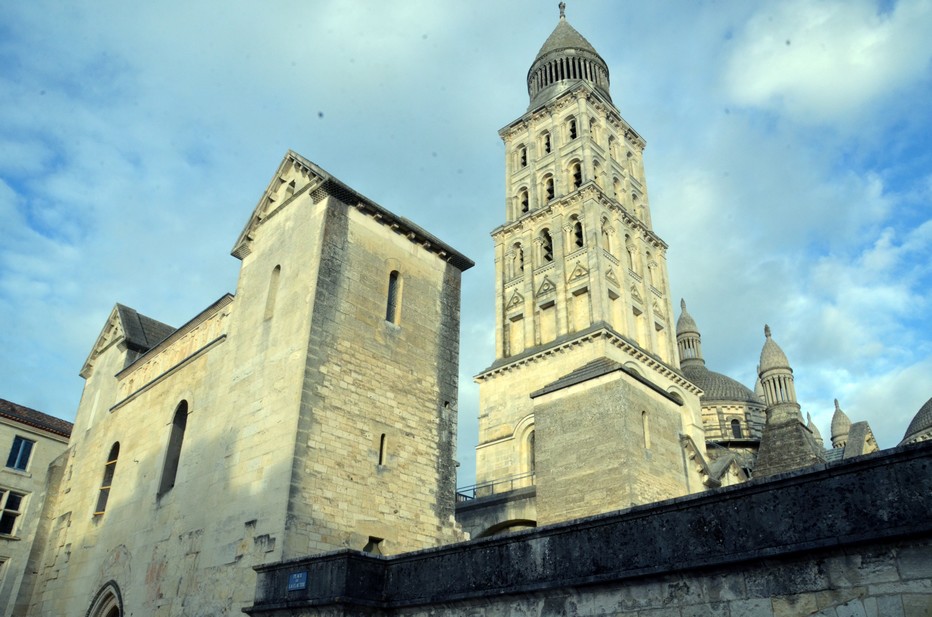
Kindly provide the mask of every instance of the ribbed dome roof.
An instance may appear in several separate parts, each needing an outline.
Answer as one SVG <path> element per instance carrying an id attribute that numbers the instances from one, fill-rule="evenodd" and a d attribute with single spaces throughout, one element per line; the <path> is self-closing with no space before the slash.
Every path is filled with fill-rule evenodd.
<path id="1" fill-rule="evenodd" d="M 688 379 L 705 391 L 700 400 L 703 404 L 716 401 L 724 401 L 747 402 L 760 404 L 760 401 L 751 390 L 739 382 L 722 374 L 708 370 L 703 364 L 691 364 L 682 367 L 682 371 Z"/>
<path id="2" fill-rule="evenodd" d="M 595 49 L 565 18 L 562 2 L 559 22 L 542 46 L 528 72 L 527 83 L 531 109 L 543 104 L 580 82 L 585 82 L 590 84 L 610 101 L 609 86 L 609 73 L 607 65 Z"/>
<path id="3" fill-rule="evenodd" d="M 791 369 L 787 357 L 777 343 L 772 340 L 769 325 L 765 325 L 765 335 L 766 339 L 761 352 L 759 371 L 763 373 L 769 370 L 780 368 L 785 369 Z"/>
<path id="4" fill-rule="evenodd" d="M 930 398 L 919 410 L 910 423 L 904 436 L 902 443 L 906 443 L 915 438 L 927 432 L 932 432 L 932 398 Z"/>
<path id="5" fill-rule="evenodd" d="M 681 313 L 676 325 L 676 334 L 679 335 L 687 333 L 694 333 L 699 334 L 699 329 L 694 319 L 687 311 L 685 300 L 681 298 Z"/>
<path id="6" fill-rule="evenodd" d="M 838 400 L 835 398 L 835 409 L 831 423 L 831 435 L 833 440 L 839 437 L 845 436 L 849 433 L 852 422 L 844 411 L 840 408 Z"/>

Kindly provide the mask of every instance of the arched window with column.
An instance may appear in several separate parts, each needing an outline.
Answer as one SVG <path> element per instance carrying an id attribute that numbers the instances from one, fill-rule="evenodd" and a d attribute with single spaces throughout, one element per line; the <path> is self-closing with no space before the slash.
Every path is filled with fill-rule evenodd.
<path id="1" fill-rule="evenodd" d="M 733 438 L 738 439 L 742 439 L 743 437 L 742 429 L 740 421 L 737 419 L 733 419 L 730 424 Z"/>
<path id="2" fill-rule="evenodd" d="M 541 230 L 539 235 L 540 255 L 539 263 L 542 265 L 553 261 L 553 241 L 549 229 L 545 228 Z"/>

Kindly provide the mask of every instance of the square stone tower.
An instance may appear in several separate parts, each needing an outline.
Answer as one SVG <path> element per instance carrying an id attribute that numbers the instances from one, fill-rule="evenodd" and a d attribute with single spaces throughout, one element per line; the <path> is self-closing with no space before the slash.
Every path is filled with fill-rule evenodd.
<path id="1" fill-rule="evenodd" d="M 547 523 L 700 490 L 704 445 L 697 388 L 679 372 L 666 262 L 666 244 L 652 229 L 643 160 L 644 139 L 624 120 L 610 98 L 608 66 L 591 45 L 566 20 L 561 8 L 561 19 L 532 64 L 526 81 L 531 102 L 527 112 L 499 132 L 505 144 L 505 223 L 493 231 L 496 271 L 496 361 L 476 378 L 481 388 L 476 496 L 521 489 L 537 493 L 517 519 Z M 569 507 L 583 482 L 597 490 L 582 507 Z M 607 447 L 606 457 L 586 457 L 587 443 Z"/>

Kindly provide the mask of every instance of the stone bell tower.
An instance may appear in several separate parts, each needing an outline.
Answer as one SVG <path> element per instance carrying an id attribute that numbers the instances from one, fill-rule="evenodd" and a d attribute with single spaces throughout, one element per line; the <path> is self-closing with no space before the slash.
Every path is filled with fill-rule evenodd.
<path id="1" fill-rule="evenodd" d="M 559 22 L 532 63 L 526 79 L 530 103 L 526 113 L 499 131 L 505 146 L 505 223 L 493 231 L 496 273 L 496 361 L 480 375 L 480 429 L 477 464 L 478 494 L 535 487 L 538 513 L 526 512 L 527 520 L 550 522 L 691 492 L 699 488 L 694 472 L 684 469 L 681 438 L 704 453 L 698 396 L 701 391 L 679 372 L 666 262 L 666 243 L 653 231 L 643 161 L 644 140 L 621 116 L 611 99 L 608 65 L 589 42 L 568 23 L 561 2 Z M 575 498 L 554 487 L 585 479 L 587 464 L 580 462 L 573 477 L 552 477 L 557 468 L 567 471 L 572 449 L 607 434 L 612 438 L 634 439 L 638 445 L 606 442 L 614 465 L 632 455 L 651 466 L 677 465 L 679 476 L 640 491 L 634 480 L 615 477 L 605 499 L 570 513 L 557 502 Z M 610 404 L 586 405 L 579 394 L 597 384 L 611 383 Z M 553 417 L 545 424 L 555 432 L 552 439 L 543 434 L 542 414 Z"/>

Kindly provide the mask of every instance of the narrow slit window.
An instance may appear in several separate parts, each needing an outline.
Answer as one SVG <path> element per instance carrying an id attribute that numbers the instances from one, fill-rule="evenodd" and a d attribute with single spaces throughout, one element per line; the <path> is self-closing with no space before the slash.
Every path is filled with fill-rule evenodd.
<path id="1" fill-rule="evenodd" d="M 572 178 L 574 190 L 580 188 L 582 182 L 582 178 L 581 167 L 579 163 L 574 163 L 571 168 Z"/>
<path id="2" fill-rule="evenodd" d="M 646 411 L 642 411 L 642 422 L 644 438 L 644 445 L 645 449 L 650 449 L 651 445 L 650 432 L 650 419 L 648 414 Z"/>
<path id="3" fill-rule="evenodd" d="M 573 236 L 575 245 L 578 249 L 584 246 L 584 237 L 581 222 L 577 220 L 573 226 Z"/>
<path id="4" fill-rule="evenodd" d="M 175 485 L 186 427 L 188 411 L 187 401 L 182 401 L 177 408 L 172 421 L 169 439 L 158 493 L 158 497 L 161 497 L 169 492 Z"/>
<path id="5" fill-rule="evenodd" d="M 545 181 L 545 190 L 547 201 L 553 200 L 555 195 L 554 188 L 554 182 L 552 177 L 548 177 Z"/>
<path id="6" fill-rule="evenodd" d="M 398 271 L 392 271 L 389 276 L 386 306 L 386 321 L 395 324 L 399 324 L 400 306 L 400 287 L 401 283 L 400 279 L 400 275 Z"/>
<path id="7" fill-rule="evenodd" d="M 115 442 L 112 446 L 106 462 L 103 477 L 99 491 L 97 503 L 95 509 L 94 515 L 97 516 L 101 515 L 105 512 L 109 498 L 120 448 L 119 442 Z"/>
<path id="8" fill-rule="evenodd" d="M 271 319 L 273 315 L 280 281 L 281 267 L 280 265 L 276 265 L 271 274 L 270 278 L 265 311 L 264 316 L 265 320 Z"/>
<path id="9" fill-rule="evenodd" d="M 568 122 L 568 128 L 569 140 L 573 140 L 577 138 L 577 125 L 575 119 L 571 118 Z"/>
<path id="10" fill-rule="evenodd" d="M 386 450 L 386 433 L 381 433 L 379 444 L 378 463 L 379 466 L 383 466 L 385 464 Z"/>

